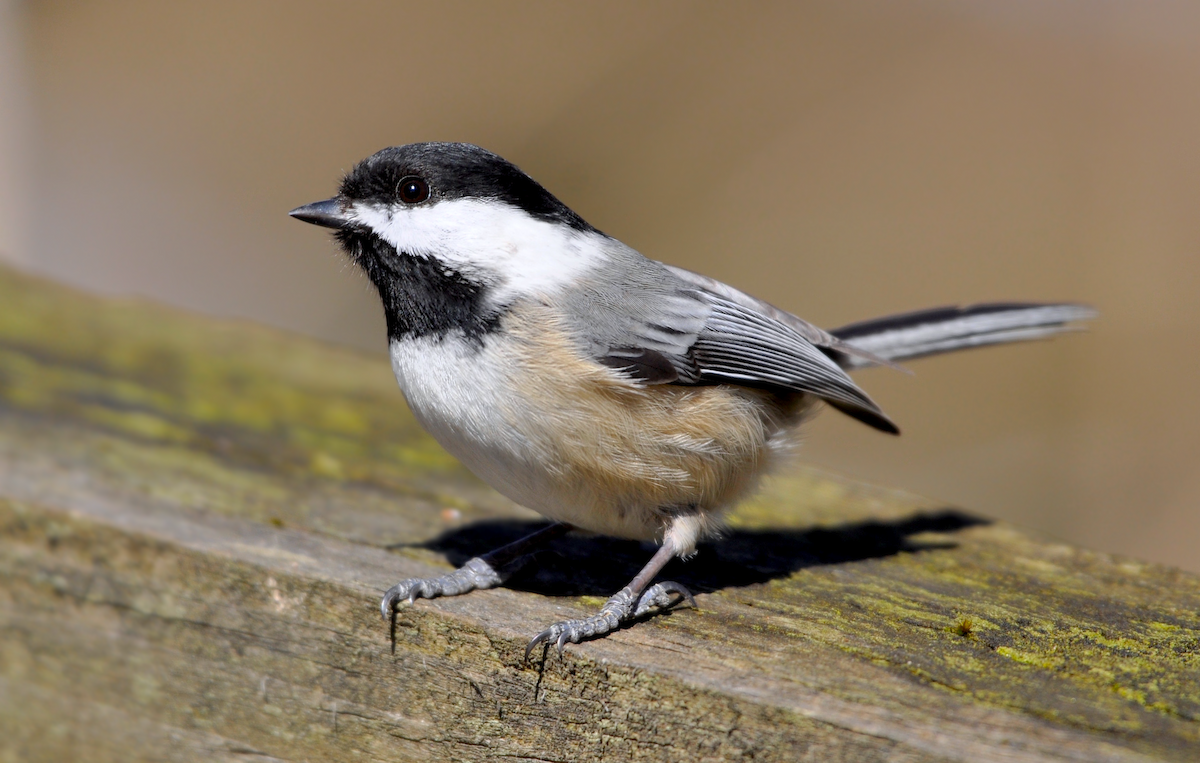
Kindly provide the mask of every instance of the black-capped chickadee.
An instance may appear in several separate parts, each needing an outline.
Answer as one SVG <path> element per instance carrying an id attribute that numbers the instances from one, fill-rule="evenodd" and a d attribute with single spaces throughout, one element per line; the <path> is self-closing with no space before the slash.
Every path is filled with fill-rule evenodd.
<path id="1" fill-rule="evenodd" d="M 555 521 L 551 526 L 437 578 L 404 580 L 386 592 L 381 605 L 386 618 L 403 599 L 460 594 L 501 584 L 538 544 L 574 529 L 662 544 L 639 574 L 591 617 L 555 623 L 533 638 L 526 653 L 539 643 L 565 644 L 606 634 L 630 619 L 693 597 L 676 582 L 649 583 L 672 557 L 692 554 L 699 539 L 719 528 L 721 515 L 752 489 L 806 416 L 822 401 L 883 432 L 898 434 L 896 426 L 845 372 L 968 347 L 1047 337 L 1095 313 L 1077 304 L 994 304 L 930 310 L 882 318 L 827 331 L 713 279 L 648 259 L 593 227 L 513 164 L 477 146 L 459 143 L 420 143 L 382 150 L 361 162 L 344 178 L 337 197 L 296 208 L 293 218 L 334 229 L 340 245 L 373 282 L 383 302 L 393 371 L 414 415 L 441 445 L 497 491 Z"/>

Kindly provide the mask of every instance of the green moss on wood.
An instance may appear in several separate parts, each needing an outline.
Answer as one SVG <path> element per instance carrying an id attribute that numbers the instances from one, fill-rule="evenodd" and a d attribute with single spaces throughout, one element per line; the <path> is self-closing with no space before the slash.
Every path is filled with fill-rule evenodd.
<path id="1" fill-rule="evenodd" d="M 0 282 L 0 399 L 15 409 L 69 418 L 150 443 L 180 444 L 240 462 L 306 475 L 400 486 L 432 471 L 462 475 L 461 466 L 428 440 L 403 410 L 403 401 L 387 371 L 374 357 L 325 346 L 314 354 L 310 342 L 246 323 L 206 322 L 144 302 L 106 301 L 61 289 L 7 270 Z"/>
<path id="2" fill-rule="evenodd" d="M 413 564 L 447 567 L 437 539 L 464 540 L 476 519 L 530 522 L 533 517 L 486 490 L 425 436 L 408 415 L 383 358 L 337 349 L 251 325 L 208 320 L 144 303 L 97 299 L 7 271 L 0 275 L 0 674 L 35 708 L 72 706 L 88 717 L 137 717 L 150 738 L 161 728 L 255 740 L 268 749 L 275 717 L 279 749 L 338 760 L 338 736 L 355 727 L 354 743 L 383 757 L 403 748 L 426 760 L 436 748 L 453 757 L 486 743 L 513 755 L 572 749 L 653 758 L 660 730 L 668 727 L 688 759 L 734 754 L 792 760 L 770 744 L 833 745 L 845 759 L 940 756 L 905 727 L 939 729 L 980 760 L 989 752 L 962 742 L 981 717 L 1022 730 L 1006 742 L 1043 750 L 1075 748 L 1189 761 L 1200 744 L 1200 579 L 1179 571 L 1052 543 L 1003 524 L 990 524 L 919 498 L 802 469 L 774 482 L 731 515 L 728 535 L 667 572 L 699 592 L 698 607 L 651 620 L 601 643 L 574 647 L 539 670 L 520 665 L 522 642 L 544 622 L 596 606 L 646 555 L 636 544 L 568 537 L 538 572 L 510 584 L 539 593 L 485 592 L 457 602 L 422 603 L 400 613 L 396 658 L 374 611 L 378 593 Z M 304 536 L 363 551 L 328 567 L 304 545 Z M 235 682 L 242 667 L 279 683 L 280 696 L 263 698 Z M 423 701 L 422 721 L 382 721 L 391 707 Z M 686 747 L 688 715 L 707 748 Z M 219 540 L 192 543 L 187 527 L 201 528 Z M 321 724 L 344 702 L 340 731 Z M 1052 744 L 1045 728 L 1075 735 Z M 82 623 L 58 633 L 55 621 Z"/>

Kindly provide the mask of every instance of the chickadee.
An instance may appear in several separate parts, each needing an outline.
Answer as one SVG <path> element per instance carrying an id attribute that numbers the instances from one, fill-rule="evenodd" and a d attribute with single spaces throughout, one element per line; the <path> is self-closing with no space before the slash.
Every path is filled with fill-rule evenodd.
<path id="1" fill-rule="evenodd" d="M 375 285 L 384 306 L 392 366 L 400 387 L 415 416 L 443 447 L 499 492 L 555 521 L 551 526 L 436 578 L 403 580 L 386 592 L 381 605 L 386 619 L 401 602 L 499 586 L 535 546 L 574 529 L 662 544 L 638 575 L 591 617 L 554 623 L 531 639 L 526 655 L 539 643 L 562 645 L 608 634 L 624 622 L 693 597 L 677 582 L 650 583 L 671 557 L 692 555 L 698 540 L 719 529 L 722 514 L 753 489 L 802 422 L 822 402 L 885 433 L 898 434 L 898 428 L 845 371 L 970 347 L 1047 337 L 1095 314 L 1089 307 L 1072 304 L 989 304 L 895 315 L 826 331 L 716 280 L 652 260 L 596 229 L 517 167 L 489 151 L 464 143 L 420 143 L 384 149 L 359 163 L 343 180 L 337 196 L 290 211 L 298 220 L 335 229 L 339 244 Z"/>

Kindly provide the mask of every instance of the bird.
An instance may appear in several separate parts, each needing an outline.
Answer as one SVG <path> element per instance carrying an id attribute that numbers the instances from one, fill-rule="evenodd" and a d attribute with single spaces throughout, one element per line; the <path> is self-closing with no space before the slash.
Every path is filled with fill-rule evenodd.
<path id="1" fill-rule="evenodd" d="M 899 428 L 846 372 L 961 349 L 1048 337 L 1074 328 L 1097 313 L 1085 304 L 1006 302 L 923 310 L 869 320 L 827 331 L 717 280 L 649 258 L 593 226 L 513 163 L 470 143 L 424 142 L 386 148 L 362 160 L 343 176 L 336 196 L 291 210 L 297 220 L 329 228 L 343 251 L 365 274 L 382 300 L 392 370 L 410 409 L 423 428 L 473 473 L 508 498 L 545 516 L 551 524 L 439 577 L 404 579 L 385 592 L 380 607 L 386 620 L 404 603 L 500 586 L 544 544 L 574 529 L 657 544 L 657 549 L 636 576 L 592 615 L 551 624 L 532 638 L 524 652 L 597 638 L 662 610 L 695 600 L 682 584 L 653 580 L 672 558 L 693 556 L 699 540 L 720 533 L 723 515 L 751 492 L 794 443 L 799 427 L 824 404 L 884 433 L 899 434 Z"/>

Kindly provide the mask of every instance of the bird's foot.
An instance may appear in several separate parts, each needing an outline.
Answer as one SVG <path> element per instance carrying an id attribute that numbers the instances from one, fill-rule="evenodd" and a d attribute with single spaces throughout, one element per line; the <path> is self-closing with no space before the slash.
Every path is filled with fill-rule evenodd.
<path id="1" fill-rule="evenodd" d="M 648 588 L 639 598 L 637 606 L 630 619 L 634 619 L 644 616 L 654 609 L 666 609 L 686 601 L 693 609 L 697 606 L 694 598 L 690 591 L 681 584 L 670 581 L 664 581 Z"/>
<path id="2" fill-rule="evenodd" d="M 695 603 L 693 596 L 684 586 L 673 582 L 663 582 L 650 587 L 639 597 L 628 587 L 624 588 L 608 600 L 598 613 L 587 618 L 563 621 L 552 625 L 534 637 L 527 646 L 525 654 L 526 661 L 536 645 L 554 643 L 560 656 L 566 643 L 578 643 L 583 640 L 601 637 L 617 629 L 623 623 L 640 617 L 655 609 L 664 609 L 685 601 L 694 607 Z"/>
<path id="3" fill-rule="evenodd" d="M 385 594 L 381 603 L 382 616 L 386 619 L 392 616 L 400 602 L 406 599 L 411 605 L 417 598 L 431 598 L 464 594 L 473 590 L 491 588 L 501 584 L 507 577 L 482 558 L 475 557 L 453 572 L 434 578 L 413 578 L 404 580 L 390 588 Z"/>

